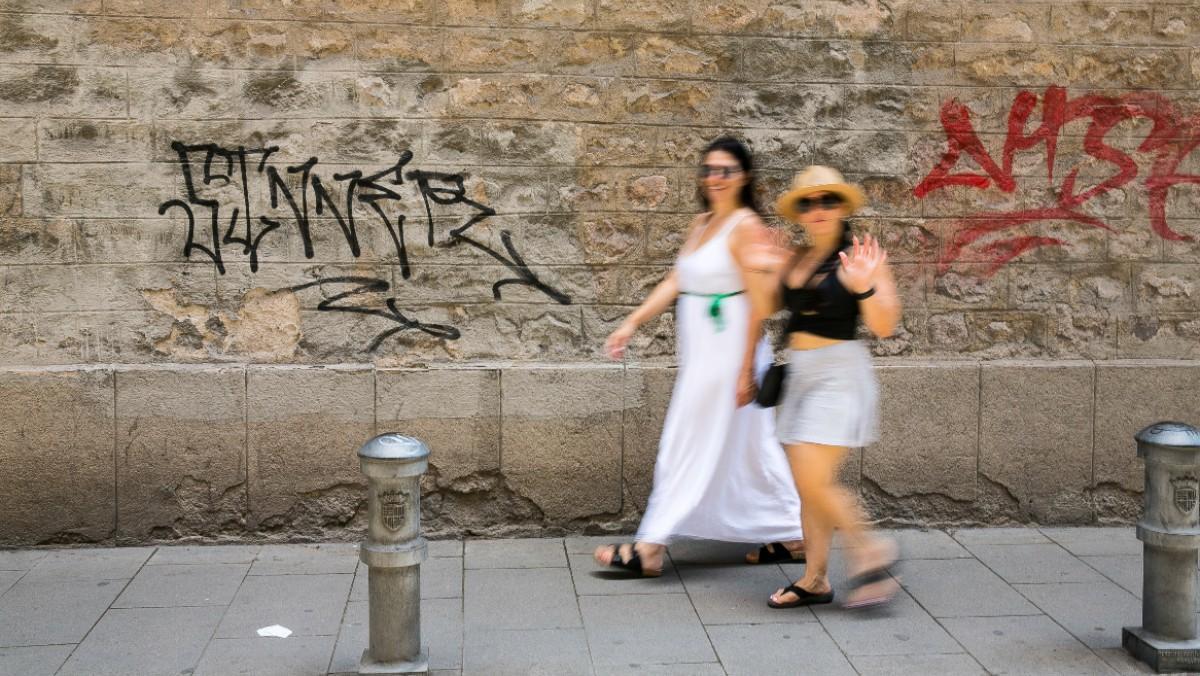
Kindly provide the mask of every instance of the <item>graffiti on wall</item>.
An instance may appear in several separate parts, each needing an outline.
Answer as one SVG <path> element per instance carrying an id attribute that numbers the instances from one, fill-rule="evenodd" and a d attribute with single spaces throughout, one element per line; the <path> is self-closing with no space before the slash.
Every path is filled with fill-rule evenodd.
<path id="1" fill-rule="evenodd" d="M 1081 120 L 1087 123 L 1082 143 L 1086 156 L 1112 165 L 1113 173 L 1092 187 L 1078 188 L 1080 167 L 1075 165 L 1056 186 L 1057 202 L 1035 208 L 977 214 L 961 220 L 941 256 L 938 272 L 944 272 L 968 250 L 989 262 L 986 274 L 993 274 L 1014 258 L 1039 247 L 1062 246 L 1066 243 L 1057 237 L 1006 234 L 1022 225 L 1044 221 L 1067 221 L 1112 231 L 1112 226 L 1103 219 L 1084 212 L 1085 204 L 1130 184 L 1142 174 L 1135 157 L 1105 142 L 1105 137 L 1119 125 L 1129 121 L 1148 120 L 1152 125 L 1136 151 L 1153 156 L 1142 182 L 1147 194 L 1150 226 L 1157 235 L 1168 240 L 1191 240 L 1170 227 L 1166 213 L 1167 196 L 1172 186 L 1200 185 L 1200 175 L 1182 172 L 1183 161 L 1200 146 L 1200 115 L 1185 116 L 1168 100 L 1158 94 L 1139 92 L 1116 96 L 1091 94 L 1070 98 L 1062 87 L 1051 86 L 1039 97 L 1035 92 L 1021 91 L 1014 98 L 1010 108 L 1004 145 L 998 162 L 981 141 L 972 124 L 970 109 L 956 99 L 945 102 L 940 112 L 948 146 L 941 159 L 913 190 L 920 199 L 935 191 L 957 186 L 982 190 L 995 189 L 1012 194 L 1019 186 L 1013 171 L 1014 155 L 1043 146 L 1049 180 L 1055 181 L 1055 158 L 1065 125 Z M 976 163 L 982 171 L 954 171 L 964 154 Z M 1040 101 L 1042 118 L 1031 131 L 1030 121 Z"/>
<path id="2" fill-rule="evenodd" d="M 264 243 L 270 235 L 289 224 L 300 237 L 306 259 L 314 258 L 314 217 L 334 223 L 354 258 L 361 257 L 360 227 L 382 227 L 388 233 L 403 279 L 410 279 L 412 272 L 406 229 L 407 214 L 400 212 L 410 185 L 421 200 L 426 221 L 425 235 L 428 245 L 468 246 L 504 265 L 512 276 L 497 280 L 492 286 L 494 300 L 502 300 L 502 288 L 513 285 L 530 287 L 560 304 L 571 304 L 570 297 L 539 278 L 518 251 L 508 230 L 499 232 L 503 252 L 472 238 L 469 229 L 496 214 L 495 210 L 468 197 L 463 174 L 410 169 L 411 151 L 400 152 L 395 163 L 372 173 L 357 170 L 332 174 L 333 187 L 315 170 L 319 161 L 315 156 L 302 163 L 283 167 L 268 162 L 279 147 L 224 147 L 215 143 L 191 144 L 172 142 L 182 174 L 183 197 L 165 200 L 158 208 L 159 215 L 178 210 L 186 221 L 185 258 L 203 254 L 224 276 L 227 253 L 234 252 L 246 258 L 253 273 L 259 270 Z M 394 295 L 381 308 L 342 303 L 358 295 L 392 292 L 390 281 L 367 276 L 349 276 L 323 279 L 289 288 L 295 293 L 315 286 L 346 285 L 346 290 L 320 302 L 318 311 L 365 314 L 385 318 L 394 324 L 371 339 L 367 351 L 374 351 L 387 339 L 410 328 L 447 341 L 460 338 L 460 331 L 453 326 L 425 323 L 405 315 Z M 460 206 L 469 209 L 467 220 L 440 239 L 435 228 L 435 210 Z M 252 181 L 264 181 L 269 202 L 267 213 L 253 214 Z M 228 204 L 213 195 L 213 189 L 233 187 L 238 201 Z M 298 179 L 298 186 L 288 182 L 286 175 Z M 366 226 L 360 216 L 364 212 L 370 220 Z"/>

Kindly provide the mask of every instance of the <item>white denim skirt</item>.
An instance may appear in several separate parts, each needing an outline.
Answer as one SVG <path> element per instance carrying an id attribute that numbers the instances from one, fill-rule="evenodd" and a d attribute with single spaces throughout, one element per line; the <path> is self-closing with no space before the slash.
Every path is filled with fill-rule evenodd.
<path id="1" fill-rule="evenodd" d="M 782 395 L 776 409 L 776 429 L 782 444 L 809 443 L 847 447 L 863 447 L 875 441 L 878 435 L 879 386 L 873 368 L 870 352 L 861 341 L 853 340 L 811 350 L 789 350 L 787 372 Z"/>

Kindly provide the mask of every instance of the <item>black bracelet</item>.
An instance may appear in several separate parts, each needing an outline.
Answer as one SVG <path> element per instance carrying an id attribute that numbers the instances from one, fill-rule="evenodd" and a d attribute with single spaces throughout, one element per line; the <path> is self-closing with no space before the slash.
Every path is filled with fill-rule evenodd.
<path id="1" fill-rule="evenodd" d="M 859 300 L 863 300 L 868 298 L 874 295 L 876 291 L 875 287 L 873 287 L 868 290 L 864 292 L 860 293 L 852 293 L 851 295 L 853 299 Z"/>

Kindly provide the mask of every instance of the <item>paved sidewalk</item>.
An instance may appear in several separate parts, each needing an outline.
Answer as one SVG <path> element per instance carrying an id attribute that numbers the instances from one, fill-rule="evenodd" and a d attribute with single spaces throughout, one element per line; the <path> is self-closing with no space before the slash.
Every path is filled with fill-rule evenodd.
<path id="1" fill-rule="evenodd" d="M 904 560 L 899 571 L 905 590 L 886 610 L 848 611 L 836 606 L 779 611 L 764 606 L 770 591 L 801 575 L 801 565 L 737 565 L 745 546 L 685 542 L 671 548 L 672 563 L 660 579 L 616 580 L 595 568 L 591 548 L 614 537 L 431 542 L 431 557 L 422 567 L 422 632 L 434 674 L 669 674 L 678 675 L 757 674 L 1150 674 L 1120 650 L 1121 626 L 1140 624 L 1141 546 L 1131 528 L 979 529 L 953 531 L 896 531 Z M 366 639 L 366 573 L 352 544 L 0 550 L 0 675 L 290 675 L 354 673 Z M 259 638 L 256 630 L 279 623 L 294 632 L 290 638 Z"/>

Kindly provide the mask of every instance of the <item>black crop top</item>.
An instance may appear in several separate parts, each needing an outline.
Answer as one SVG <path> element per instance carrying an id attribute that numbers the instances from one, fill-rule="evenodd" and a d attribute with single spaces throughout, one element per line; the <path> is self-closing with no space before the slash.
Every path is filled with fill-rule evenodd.
<path id="1" fill-rule="evenodd" d="M 787 286 L 785 277 L 783 288 L 783 303 L 790 313 L 786 327 L 787 333 L 804 332 L 833 339 L 848 340 L 854 339 L 860 313 L 858 302 L 838 279 L 837 272 L 840 262 L 837 250 L 823 261 L 803 287 L 795 288 Z"/>

